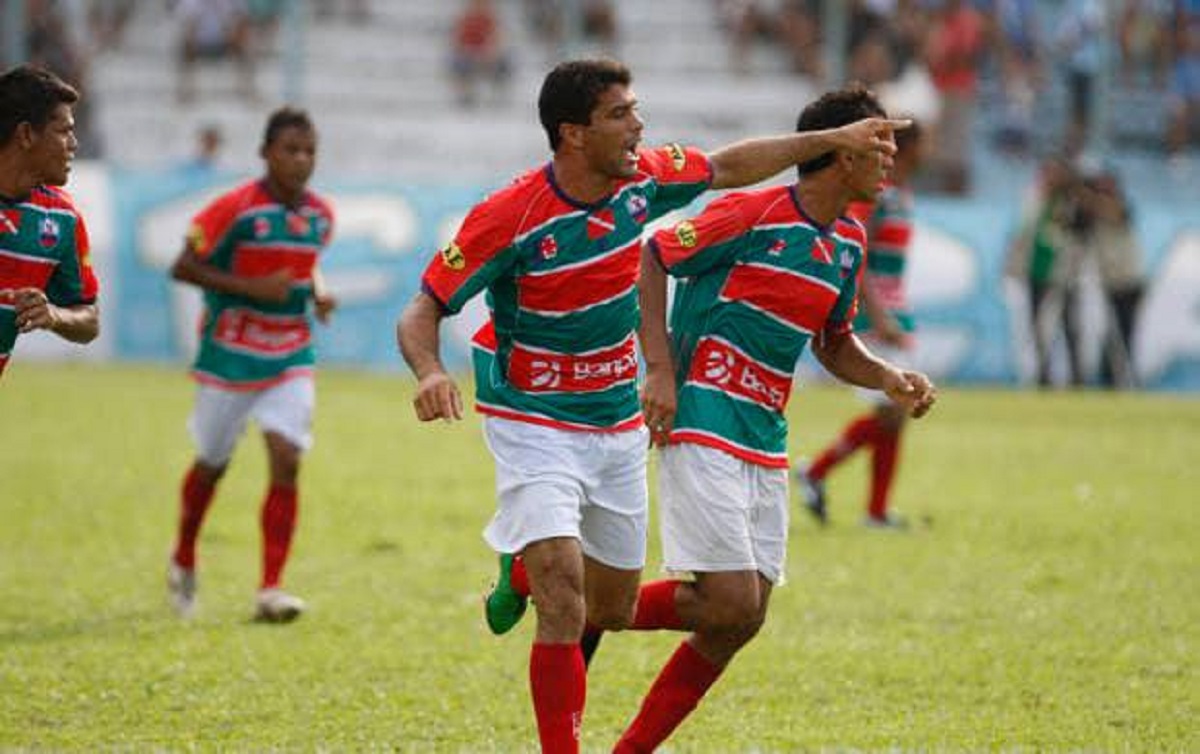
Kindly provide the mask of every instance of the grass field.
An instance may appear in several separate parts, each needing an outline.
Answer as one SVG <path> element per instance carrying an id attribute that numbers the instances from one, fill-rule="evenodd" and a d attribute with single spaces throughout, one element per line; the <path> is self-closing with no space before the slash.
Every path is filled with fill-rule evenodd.
<path id="1" fill-rule="evenodd" d="M 299 535 L 287 580 L 313 610 L 291 627 L 248 622 L 258 568 L 257 513 L 266 470 L 259 440 L 247 438 L 218 497 L 201 542 L 201 606 L 194 622 L 179 622 L 167 608 L 162 579 L 176 515 L 176 489 L 191 452 L 184 426 L 192 391 L 180 368 L 36 366 L 17 359 L 0 389 L 0 749 L 529 751 L 536 741 L 525 681 L 531 620 L 500 640 L 487 635 L 477 601 L 493 575 L 493 559 L 478 534 L 492 510 L 491 467 L 474 415 L 460 426 L 419 426 L 410 414 L 411 383 L 402 377 L 325 372 L 321 375 L 316 447 L 305 462 Z M 1200 633 L 1200 402 L 1193 397 L 952 391 L 908 436 L 897 496 L 899 508 L 933 523 L 905 536 L 858 527 L 865 466 L 857 460 L 832 480 L 833 525 L 823 532 L 794 512 L 787 586 L 777 592 L 767 626 L 668 744 L 673 752 L 786 752 L 812 750 L 981 750 L 1200 751 L 1198 652 Z M 665 633 L 607 637 L 591 670 L 584 749 L 606 752 L 634 712 L 655 673 L 680 638 Z M 792 451 L 810 453 L 862 407 L 847 390 L 812 387 L 792 398 Z M 652 534 L 650 576 L 657 570 L 657 533 Z"/>

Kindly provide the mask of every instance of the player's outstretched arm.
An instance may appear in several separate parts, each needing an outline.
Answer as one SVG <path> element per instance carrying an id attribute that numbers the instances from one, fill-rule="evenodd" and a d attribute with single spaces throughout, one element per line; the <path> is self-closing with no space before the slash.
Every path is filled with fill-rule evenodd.
<path id="1" fill-rule="evenodd" d="M 203 261 L 187 246 L 180 254 L 172 265 L 171 274 L 175 280 L 197 286 L 207 290 L 239 296 L 270 303 L 285 303 L 291 294 L 292 282 L 291 274 L 286 270 L 280 270 L 266 276 L 246 277 L 227 272 Z"/>
<path id="2" fill-rule="evenodd" d="M 99 335 L 99 320 L 98 307 L 94 304 L 83 304 L 61 307 L 51 303 L 43 291 L 36 288 L 29 287 L 15 290 L 12 294 L 15 313 L 15 322 L 19 332 L 26 333 L 41 329 L 50 331 L 69 341 L 82 344 L 91 342 Z"/>
<path id="3" fill-rule="evenodd" d="M 919 418 L 925 415 L 937 400 L 937 389 L 925 374 L 919 372 L 903 370 L 877 357 L 869 351 L 859 338 L 852 333 L 834 334 L 822 334 L 812 342 L 813 352 L 825 369 L 840 380 L 859 386 L 883 391 L 914 418 Z"/>
<path id="4" fill-rule="evenodd" d="M 638 335 L 647 370 L 645 381 L 642 388 L 642 405 L 644 418 L 650 430 L 652 443 L 659 446 L 665 445 L 672 426 L 677 404 L 674 370 L 666 324 L 667 274 L 648 243 L 643 249 L 640 275 L 638 284 L 641 319 Z"/>
<path id="5" fill-rule="evenodd" d="M 738 142 L 722 148 L 710 155 L 713 173 L 712 187 L 717 189 L 747 186 L 769 178 L 794 165 L 811 160 L 831 151 L 842 150 L 857 152 L 882 152 L 891 157 L 895 152 L 895 145 L 890 137 L 893 132 L 911 127 L 911 119 L 866 118 L 838 128 L 751 139 Z"/>
<path id="6" fill-rule="evenodd" d="M 463 406 L 460 392 L 440 361 L 439 325 L 443 315 L 441 306 L 433 297 L 422 291 L 417 293 L 402 313 L 397 323 L 396 335 L 401 354 L 418 381 L 417 393 L 413 403 L 418 420 L 429 421 L 434 419 L 457 420 L 463 417 Z"/>

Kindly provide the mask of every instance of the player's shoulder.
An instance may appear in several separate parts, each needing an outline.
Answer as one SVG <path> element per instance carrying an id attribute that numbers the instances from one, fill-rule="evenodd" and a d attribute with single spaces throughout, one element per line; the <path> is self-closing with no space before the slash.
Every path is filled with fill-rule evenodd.
<path id="1" fill-rule="evenodd" d="M 521 228 L 536 224 L 562 212 L 563 204 L 555 190 L 548 166 L 528 171 L 518 176 L 508 184 L 488 194 L 473 207 L 467 217 L 466 224 L 484 224 L 493 229 L 502 228 L 515 235 Z"/>
<path id="2" fill-rule="evenodd" d="M 334 213 L 334 206 L 332 200 L 327 196 L 314 190 L 308 189 L 305 195 L 305 202 L 319 213 L 327 217 L 332 218 Z"/>
<path id="3" fill-rule="evenodd" d="M 30 203 L 40 208 L 65 211 L 78 216 L 80 215 L 73 198 L 67 190 L 61 187 L 46 185 L 39 185 L 34 188 L 30 195 Z"/>
<path id="4" fill-rule="evenodd" d="M 835 235 L 856 245 L 861 249 L 865 249 L 867 238 L 867 233 L 864 224 L 858 219 L 848 214 L 836 218 L 832 229 Z"/>
<path id="5" fill-rule="evenodd" d="M 637 148 L 639 178 L 643 179 L 653 176 L 674 173 L 682 173 L 688 167 L 690 159 L 702 154 L 698 149 L 678 142 L 671 142 L 652 147 L 642 146 Z"/>
<path id="6" fill-rule="evenodd" d="M 233 217 L 250 210 L 260 207 L 272 205 L 276 203 L 260 180 L 250 180 L 232 187 L 219 194 L 208 203 L 205 209 L 210 212 L 219 213 Z"/>

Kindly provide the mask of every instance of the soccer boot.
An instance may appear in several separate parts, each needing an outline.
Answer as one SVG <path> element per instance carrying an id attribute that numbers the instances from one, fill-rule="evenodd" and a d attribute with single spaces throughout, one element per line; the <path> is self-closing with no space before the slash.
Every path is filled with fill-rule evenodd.
<path id="1" fill-rule="evenodd" d="M 868 514 L 863 518 L 862 525 L 870 529 L 896 531 L 906 531 L 909 527 L 908 520 L 902 516 L 892 513 L 886 513 L 882 516 L 877 516 Z"/>
<path id="2" fill-rule="evenodd" d="M 793 473 L 795 479 L 799 485 L 805 508 L 822 526 L 827 525 L 828 521 L 825 486 L 824 481 L 811 478 L 808 473 L 809 467 L 806 462 L 800 461 L 796 466 Z"/>
<path id="3" fill-rule="evenodd" d="M 515 556 L 511 554 L 502 554 L 499 559 L 500 569 L 498 580 L 492 590 L 486 597 L 484 602 L 486 622 L 491 632 L 496 635 L 501 635 L 511 630 L 520 620 L 526 610 L 528 598 L 514 591 L 511 579 Z"/>
<path id="4" fill-rule="evenodd" d="M 169 561 L 167 575 L 167 584 L 169 599 L 174 610 L 182 618 L 191 618 L 194 613 L 196 604 L 197 582 L 195 570 L 182 567 L 173 558 Z"/>
<path id="5" fill-rule="evenodd" d="M 256 598 L 256 609 L 254 619 L 261 622 L 280 623 L 289 623 L 298 618 L 305 611 L 306 606 L 303 600 L 278 588 L 269 588 L 258 591 Z"/>

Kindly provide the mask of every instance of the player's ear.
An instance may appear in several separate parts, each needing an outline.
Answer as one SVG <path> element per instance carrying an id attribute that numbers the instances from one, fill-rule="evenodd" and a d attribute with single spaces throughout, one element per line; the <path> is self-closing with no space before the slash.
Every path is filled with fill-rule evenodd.
<path id="1" fill-rule="evenodd" d="M 37 139 L 39 133 L 29 121 L 23 121 L 18 124 L 14 133 L 14 138 L 20 147 L 27 149 L 33 146 Z"/>

